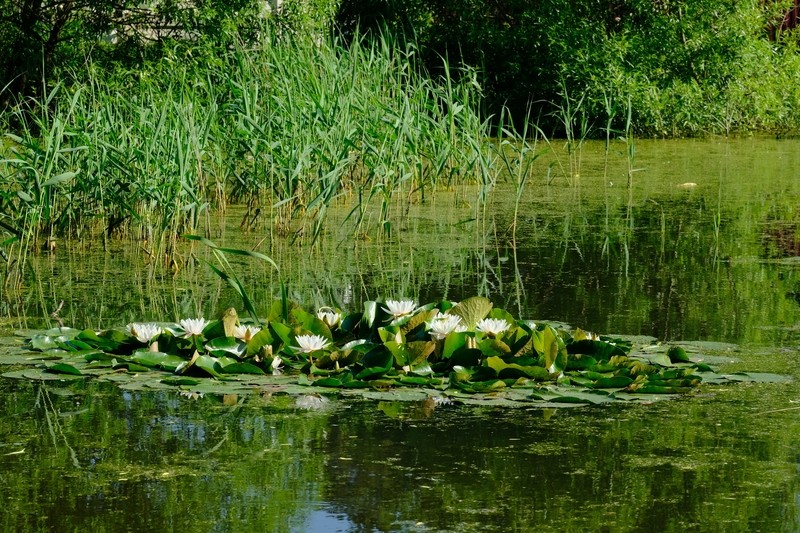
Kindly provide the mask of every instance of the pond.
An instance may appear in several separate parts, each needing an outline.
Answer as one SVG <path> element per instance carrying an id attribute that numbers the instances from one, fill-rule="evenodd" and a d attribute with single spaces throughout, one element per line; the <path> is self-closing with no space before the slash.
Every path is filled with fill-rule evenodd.
<path id="1" fill-rule="evenodd" d="M 242 214 L 234 209 L 215 226 L 214 241 L 267 253 L 280 265 L 280 272 L 253 261 L 237 263 L 259 309 L 265 311 L 286 281 L 292 298 L 311 309 L 328 303 L 356 311 L 364 300 L 409 296 L 423 302 L 481 294 L 519 317 L 554 320 L 598 332 L 654 336 L 667 341 L 704 341 L 727 358 L 723 369 L 775 372 L 793 376 L 793 382 L 703 386 L 698 393 L 674 401 L 589 407 L 505 409 L 439 403 L 302 398 L 277 395 L 192 397 L 171 392 L 124 391 L 108 383 L 0 380 L 0 494 L 4 503 L 0 524 L 8 531 L 74 530 L 305 531 L 794 531 L 800 529 L 800 373 L 796 370 L 800 340 L 800 142 L 750 138 L 683 141 L 638 141 L 628 188 L 628 162 L 617 145 L 607 160 L 603 143 L 588 143 L 570 159 L 573 176 L 551 178 L 554 169 L 569 162 L 546 154 L 525 188 L 513 236 L 513 192 L 501 182 L 483 210 L 469 188 L 443 192 L 423 203 L 411 205 L 391 236 L 358 235 L 355 239 L 334 219 L 316 250 L 294 245 L 265 228 L 245 235 L 237 231 Z M 144 244 L 110 249 L 83 243 L 29 258 L 24 270 L 5 267 L 6 281 L 18 276 L 22 284 L 4 283 L 0 307 L 4 331 L 65 325 L 102 328 L 134 321 L 217 315 L 231 305 L 241 307 L 237 295 L 209 272 L 203 249 L 186 250 L 177 274 L 143 252 Z"/>

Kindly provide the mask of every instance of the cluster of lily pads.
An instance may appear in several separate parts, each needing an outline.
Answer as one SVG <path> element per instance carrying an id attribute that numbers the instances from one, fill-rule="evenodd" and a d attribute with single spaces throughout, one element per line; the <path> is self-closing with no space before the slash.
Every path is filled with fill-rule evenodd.
<path id="1" fill-rule="evenodd" d="M 615 395 L 676 394 L 692 391 L 710 377 L 720 378 L 707 364 L 691 360 L 681 347 L 631 354 L 631 341 L 517 318 L 482 297 L 472 297 L 458 303 L 446 301 L 419 306 L 412 300 L 368 301 L 361 312 L 346 314 L 329 306 L 312 313 L 286 301 L 276 302 L 267 317 L 256 322 L 241 320 L 234 309 L 229 309 L 219 320 L 187 319 L 174 323 L 135 323 L 102 331 L 63 328 L 31 337 L 29 347 L 57 358 L 70 354 L 45 368 L 50 372 L 78 375 L 99 369 L 133 374 L 158 370 L 168 373 L 159 382 L 172 385 L 193 385 L 202 377 L 226 381 L 246 380 L 257 375 L 291 377 L 296 384 L 327 388 L 385 390 L 409 387 L 458 393 L 482 394 L 522 389 L 532 399 L 590 402 L 613 400 Z"/>

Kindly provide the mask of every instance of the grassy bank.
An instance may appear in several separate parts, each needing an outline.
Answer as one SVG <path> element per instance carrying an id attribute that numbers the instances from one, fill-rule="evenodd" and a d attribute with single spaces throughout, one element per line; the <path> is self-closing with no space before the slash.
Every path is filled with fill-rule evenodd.
<path id="1" fill-rule="evenodd" d="M 50 89 L 43 98 L 26 100 L 4 116 L 6 136 L 0 171 L 0 223 L 7 238 L 38 246 L 55 236 L 99 239 L 122 235 L 167 248 L 183 232 L 203 232 L 212 213 L 223 211 L 228 203 L 246 204 L 249 208 L 241 223 L 244 230 L 259 228 L 313 243 L 325 228 L 327 210 L 333 205 L 347 205 L 353 232 L 390 233 L 394 224 L 392 202 L 424 201 L 440 187 L 474 182 L 487 187 L 491 182 L 487 128 L 474 112 L 480 94 L 472 72 L 460 72 L 458 84 L 448 72 L 434 78 L 415 67 L 414 48 L 399 49 L 387 40 L 356 42 L 344 49 L 334 40 L 294 38 L 290 40 L 266 37 L 257 45 L 234 47 L 217 56 L 219 49 L 187 48 L 141 70 L 102 70 L 96 67 Z"/>

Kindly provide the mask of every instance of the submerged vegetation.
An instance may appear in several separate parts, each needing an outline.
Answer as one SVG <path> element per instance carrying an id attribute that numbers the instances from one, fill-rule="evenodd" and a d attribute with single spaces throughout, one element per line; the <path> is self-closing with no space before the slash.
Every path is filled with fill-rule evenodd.
<path id="1" fill-rule="evenodd" d="M 101 331 L 60 328 L 32 336 L 28 347 L 42 354 L 20 352 L 13 358 L 4 357 L 0 363 L 22 363 L 39 365 L 38 370 L 12 371 L 4 376 L 36 379 L 96 377 L 110 379 L 135 388 L 180 387 L 187 391 L 224 393 L 268 390 L 293 394 L 351 389 L 370 391 L 416 390 L 404 398 L 417 399 L 424 393 L 443 402 L 478 394 L 481 401 L 601 404 L 617 400 L 641 400 L 653 395 L 673 395 L 690 392 L 704 383 L 783 380 L 780 376 L 765 374 L 718 374 L 701 358 L 690 359 L 684 347 L 657 345 L 652 338 L 638 339 L 634 349 L 633 341 L 517 319 L 482 297 L 472 297 L 458 303 L 446 301 L 419 306 L 412 300 L 366 301 L 363 312 L 347 314 L 328 306 L 311 313 L 285 299 L 275 302 L 266 320 L 241 323 L 235 310 L 230 308 L 220 320 L 184 319 L 175 324 L 141 323 Z M 129 374 L 129 379 L 119 377 L 120 371 Z M 218 380 L 203 384 L 203 377 Z"/>

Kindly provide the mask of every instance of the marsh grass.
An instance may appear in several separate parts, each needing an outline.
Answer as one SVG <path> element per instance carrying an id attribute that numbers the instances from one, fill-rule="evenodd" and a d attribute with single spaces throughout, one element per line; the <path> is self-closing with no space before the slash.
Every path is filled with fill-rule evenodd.
<path id="1" fill-rule="evenodd" d="M 116 235 L 140 241 L 153 257 L 172 257 L 181 233 L 209 233 L 211 213 L 222 213 L 231 202 L 249 206 L 241 226 L 247 230 L 268 227 L 270 234 L 313 245 L 324 234 L 330 208 L 348 206 L 352 232 L 391 237 L 408 210 L 393 208 L 431 199 L 438 189 L 488 181 L 487 126 L 474 112 L 480 95 L 474 72 L 460 71 L 457 82 L 446 68 L 440 78 L 433 78 L 416 65 L 414 46 L 399 47 L 387 37 L 369 42 L 356 40 L 346 48 L 333 39 L 317 40 L 296 35 L 288 40 L 268 33 L 256 47 L 240 44 L 217 56 L 201 49 L 196 59 L 182 50 L 141 71 L 106 72 L 92 66 L 69 84 L 57 84 L 43 99 L 22 101 L 4 121 L 22 125 L 4 138 L 9 145 L 0 164 L 3 209 L 0 218 L 3 230 L 16 229 L 23 241 L 36 247 L 52 235 L 104 240 Z"/>

